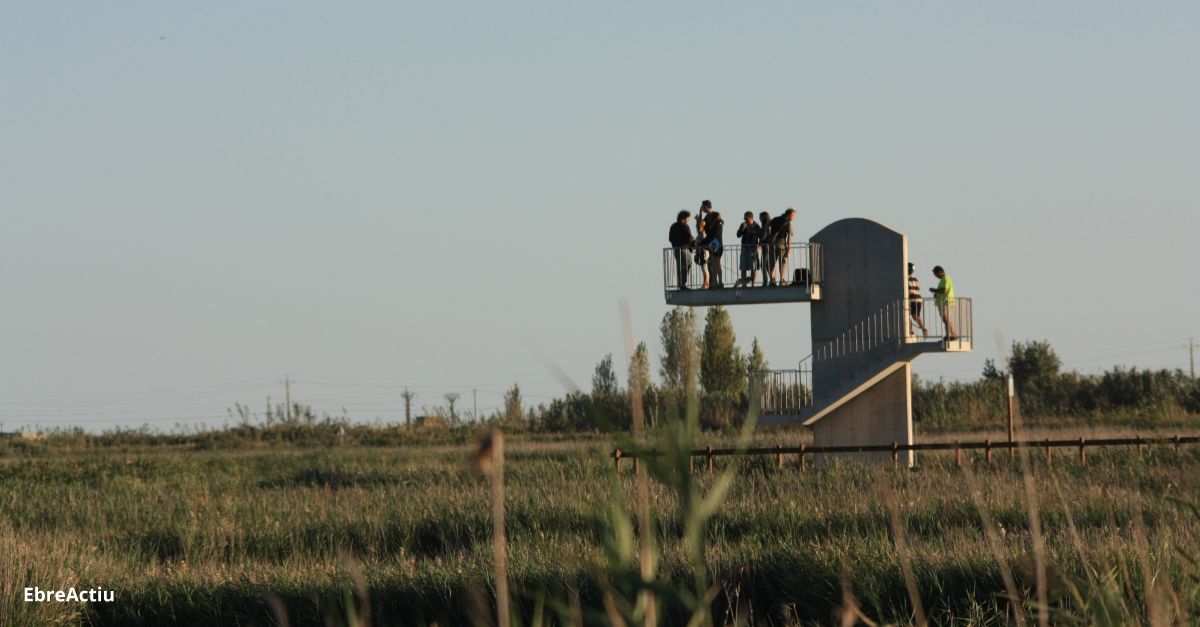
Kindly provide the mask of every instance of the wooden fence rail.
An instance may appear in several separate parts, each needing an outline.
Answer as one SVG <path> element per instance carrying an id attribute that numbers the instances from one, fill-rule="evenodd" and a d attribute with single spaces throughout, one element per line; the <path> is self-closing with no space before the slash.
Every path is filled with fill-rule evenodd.
<path id="1" fill-rule="evenodd" d="M 1052 462 L 1054 448 L 1077 448 L 1080 463 L 1087 464 L 1086 448 L 1110 446 L 1137 446 L 1140 454 L 1146 445 L 1173 445 L 1177 450 L 1181 445 L 1200 443 L 1200 436 L 1187 436 L 1175 435 L 1165 437 L 1087 438 L 1004 441 L 942 442 L 907 444 L 894 443 L 879 445 L 844 446 L 753 447 L 741 449 L 735 448 L 709 448 L 692 450 L 689 457 L 706 457 L 706 471 L 713 472 L 714 457 L 746 455 L 775 455 L 778 467 L 783 468 L 785 455 L 797 455 L 801 469 L 805 468 L 805 456 L 826 453 L 856 453 L 891 452 L 893 466 L 899 466 L 899 453 L 909 451 L 954 451 L 957 465 L 962 465 L 962 452 L 968 450 L 985 450 L 987 462 L 991 462 L 993 450 L 1008 450 L 1012 452 L 1021 447 L 1032 449 L 1045 449 L 1047 464 Z M 655 450 L 640 452 L 615 449 L 611 455 L 618 473 L 623 459 L 632 459 L 635 467 L 639 457 L 656 457 L 662 454 Z"/>

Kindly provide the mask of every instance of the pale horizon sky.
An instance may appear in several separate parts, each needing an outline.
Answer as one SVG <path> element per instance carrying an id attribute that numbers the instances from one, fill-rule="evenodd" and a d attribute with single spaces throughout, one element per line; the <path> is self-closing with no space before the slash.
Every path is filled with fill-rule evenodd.
<path id="1" fill-rule="evenodd" d="M 681 3 L 357 3 L 352 7 L 314 3 L 11 3 L 0 8 L 0 209 L 4 217 L 0 240 L 0 430 L 77 425 L 87 428 L 221 424 L 235 401 L 261 412 L 267 396 L 280 401 L 284 375 L 294 378 L 293 399 L 358 421 L 403 420 L 403 387 L 416 391 L 415 407 L 439 405 L 450 391 L 490 412 L 515 381 L 533 404 L 565 393 L 545 363 L 558 364 L 584 389 L 604 353 L 625 364 L 618 302 L 629 300 L 636 338 L 648 342 L 657 372 L 658 323 L 663 314 L 661 251 L 675 213 L 709 198 L 732 224 L 742 212 L 798 208 L 798 237 L 845 217 L 872 218 L 906 234 L 925 287 L 933 264 L 946 266 L 961 296 L 974 297 L 976 350 L 966 355 L 925 355 L 913 363 L 923 379 L 972 379 L 1013 340 L 1048 339 L 1069 369 L 1090 373 L 1121 364 L 1143 368 L 1188 368 L 1187 338 L 1200 335 L 1196 242 L 1200 226 L 1200 6 L 1189 2 L 1052 4 L 838 3 L 833 5 Z M 807 304 L 730 308 L 741 346 L 758 336 L 772 365 L 786 368 L 809 353 Z"/>

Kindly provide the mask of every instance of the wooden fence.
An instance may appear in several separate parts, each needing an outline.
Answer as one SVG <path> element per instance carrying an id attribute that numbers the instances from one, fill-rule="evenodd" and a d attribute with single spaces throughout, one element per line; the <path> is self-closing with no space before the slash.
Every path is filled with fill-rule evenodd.
<path id="1" fill-rule="evenodd" d="M 990 439 L 972 442 L 939 442 L 929 443 L 851 446 L 806 446 L 790 447 L 712 448 L 691 450 L 690 458 L 702 457 L 706 458 L 706 469 L 710 474 L 713 470 L 715 457 L 738 456 L 776 455 L 777 467 L 784 468 L 785 456 L 797 455 L 800 469 L 806 468 L 805 456 L 826 453 L 867 453 L 890 452 L 893 466 L 899 467 L 901 451 L 954 451 L 956 465 L 962 465 L 962 451 L 975 450 L 984 450 L 988 464 L 992 462 L 993 451 L 1006 450 L 1015 455 L 1017 449 L 1024 447 L 1030 449 L 1044 449 L 1047 463 L 1052 463 L 1054 448 L 1077 448 L 1079 463 L 1087 464 L 1086 449 L 1090 447 L 1121 446 L 1137 446 L 1139 454 L 1143 453 L 1144 447 L 1152 445 L 1172 445 L 1177 451 L 1181 445 L 1200 443 L 1200 436 L 1187 436 L 1176 435 L 1164 437 L 1101 438 L 1053 439 L 994 442 Z M 636 470 L 638 457 L 653 457 L 662 454 L 655 450 L 640 453 L 615 449 L 611 454 L 618 474 L 624 459 L 631 459 Z"/>

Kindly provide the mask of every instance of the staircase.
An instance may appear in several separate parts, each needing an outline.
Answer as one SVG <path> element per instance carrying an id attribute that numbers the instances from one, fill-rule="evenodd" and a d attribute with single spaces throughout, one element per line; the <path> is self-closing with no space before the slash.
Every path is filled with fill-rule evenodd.
<path id="1" fill-rule="evenodd" d="M 910 326 L 909 301 L 901 300 L 891 304 L 832 339 L 819 345 L 812 355 L 802 360 L 797 370 L 771 371 L 752 373 L 750 383 L 752 394 L 759 402 L 761 424 L 786 424 L 798 422 L 810 426 L 905 366 L 919 355 L 932 352 L 962 352 L 972 350 L 972 304 L 970 299 L 960 298 L 946 315 L 955 333 L 951 337 L 933 298 L 922 302 L 922 312 L 936 317 L 925 321 L 927 333 L 914 332 Z"/>

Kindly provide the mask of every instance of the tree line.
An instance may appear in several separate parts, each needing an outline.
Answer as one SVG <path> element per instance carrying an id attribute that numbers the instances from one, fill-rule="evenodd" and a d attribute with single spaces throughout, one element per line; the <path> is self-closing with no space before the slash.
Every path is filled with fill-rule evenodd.
<path id="1" fill-rule="evenodd" d="M 1132 426 L 1151 426 L 1179 421 L 1200 413 L 1200 382 L 1179 369 L 1142 369 L 1117 365 L 1099 374 L 1083 374 L 1073 371 L 1063 372 L 1061 360 L 1048 341 L 1041 340 L 1013 342 L 1002 369 L 991 359 L 986 361 L 980 379 L 969 382 L 926 382 L 915 379 L 913 389 L 914 419 L 927 427 L 951 430 L 996 425 L 998 417 L 1007 417 L 1007 376 L 1013 374 L 1017 410 L 1022 418 L 1037 423 L 1068 419 L 1079 419 L 1096 424 L 1122 424 Z"/>

